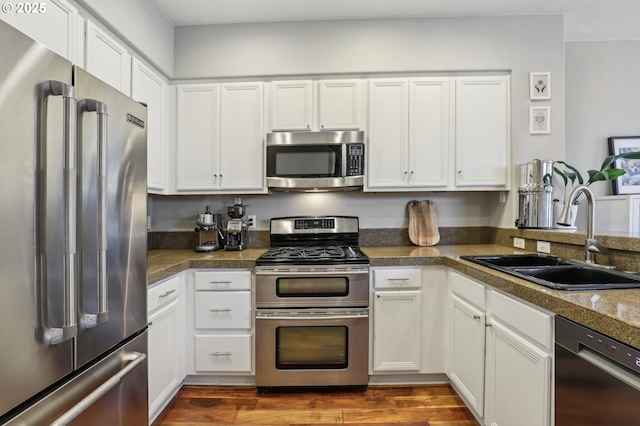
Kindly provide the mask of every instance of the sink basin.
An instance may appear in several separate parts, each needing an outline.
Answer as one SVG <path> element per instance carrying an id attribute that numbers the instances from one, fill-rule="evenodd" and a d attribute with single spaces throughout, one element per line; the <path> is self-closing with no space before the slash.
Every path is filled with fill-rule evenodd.
<path id="1" fill-rule="evenodd" d="M 568 290 L 593 290 L 631 288 L 640 288 L 640 278 L 634 276 L 627 273 L 617 272 L 599 269 L 597 267 L 579 266 L 570 266 L 546 267 L 524 268 L 514 268 L 511 270 L 515 273 L 524 275 L 524 278 L 536 283 L 557 289 Z"/>
<path id="2" fill-rule="evenodd" d="M 513 267 L 546 266 L 570 265 L 570 262 L 554 256 L 533 254 L 531 254 L 515 255 L 505 255 L 483 256 L 461 256 L 461 258 L 472 261 L 476 263 L 488 266 Z"/>
<path id="3" fill-rule="evenodd" d="M 470 256 L 461 256 L 461 258 L 529 281 L 550 288 L 561 290 L 594 290 L 617 289 L 640 288 L 640 277 L 632 274 L 602 269 L 596 266 L 547 255 L 523 254 L 521 255 Z"/>

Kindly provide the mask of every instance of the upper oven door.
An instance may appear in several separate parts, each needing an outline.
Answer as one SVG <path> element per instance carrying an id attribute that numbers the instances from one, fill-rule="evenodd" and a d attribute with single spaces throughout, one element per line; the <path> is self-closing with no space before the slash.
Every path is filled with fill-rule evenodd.
<path id="1" fill-rule="evenodd" d="M 368 266 L 354 267 L 309 267 L 298 266 L 287 268 L 278 268 L 256 267 L 256 308 L 284 308 L 325 307 L 367 307 L 369 303 L 369 270 Z"/>

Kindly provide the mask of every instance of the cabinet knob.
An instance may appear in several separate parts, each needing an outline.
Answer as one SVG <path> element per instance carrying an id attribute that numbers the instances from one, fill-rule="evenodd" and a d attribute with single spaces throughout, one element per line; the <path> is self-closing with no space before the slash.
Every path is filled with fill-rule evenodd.
<path id="1" fill-rule="evenodd" d="M 460 174 L 462 173 L 462 170 L 458 170 L 457 173 Z"/>

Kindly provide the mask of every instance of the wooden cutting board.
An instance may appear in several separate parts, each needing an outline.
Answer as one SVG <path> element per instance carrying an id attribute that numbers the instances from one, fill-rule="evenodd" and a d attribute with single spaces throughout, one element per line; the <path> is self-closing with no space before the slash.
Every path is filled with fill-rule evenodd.
<path id="1" fill-rule="evenodd" d="M 428 200 L 419 201 L 415 200 L 410 200 L 407 206 L 409 214 L 409 229 L 408 227 L 409 238 L 412 243 L 419 246 L 429 246 L 436 245 L 440 240 L 440 236 L 438 226 L 438 220 L 436 206 L 432 201 Z"/>

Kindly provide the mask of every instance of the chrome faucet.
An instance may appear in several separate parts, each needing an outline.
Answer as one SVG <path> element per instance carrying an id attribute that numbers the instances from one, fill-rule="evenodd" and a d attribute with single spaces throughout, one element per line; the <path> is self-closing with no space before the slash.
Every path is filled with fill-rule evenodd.
<path id="1" fill-rule="evenodd" d="M 585 185 L 579 185 L 581 186 L 574 187 L 566 199 L 564 207 L 558 219 L 558 224 L 564 226 L 570 226 L 567 219 L 570 206 L 574 203 L 581 194 L 584 193 L 588 202 L 588 221 L 587 238 L 585 242 L 585 262 L 595 265 L 594 254 L 604 253 L 608 250 L 596 240 L 594 235 L 595 213 L 595 198 L 591 190 Z"/>

